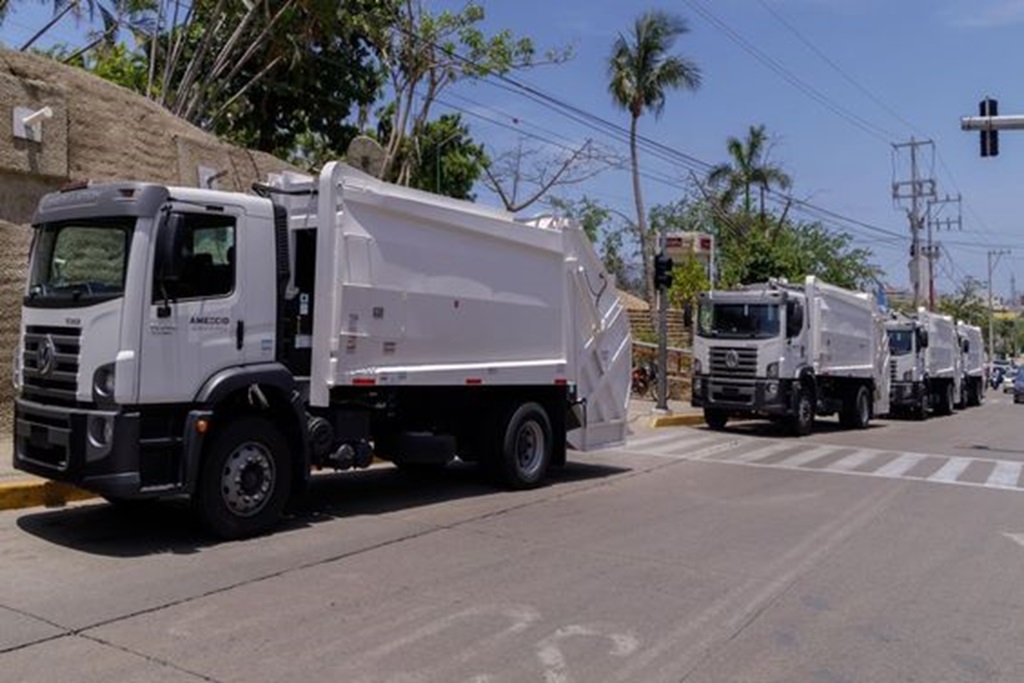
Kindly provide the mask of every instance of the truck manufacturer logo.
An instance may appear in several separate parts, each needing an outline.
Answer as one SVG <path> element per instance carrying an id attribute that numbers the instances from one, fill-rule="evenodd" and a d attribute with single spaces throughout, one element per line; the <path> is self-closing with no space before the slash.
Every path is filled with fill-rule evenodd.
<path id="1" fill-rule="evenodd" d="M 56 349 L 54 341 L 51 335 L 46 335 L 40 343 L 36 353 L 37 369 L 41 376 L 48 377 L 53 371 L 55 366 L 56 354 Z"/>
<path id="2" fill-rule="evenodd" d="M 727 368 L 732 369 L 737 369 L 739 361 L 738 353 L 734 350 L 728 350 L 725 356 L 725 363 Z"/>

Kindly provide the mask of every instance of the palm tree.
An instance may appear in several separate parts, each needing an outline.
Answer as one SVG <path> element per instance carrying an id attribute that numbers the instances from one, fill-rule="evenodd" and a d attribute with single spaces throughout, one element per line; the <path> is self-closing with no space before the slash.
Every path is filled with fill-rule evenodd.
<path id="1" fill-rule="evenodd" d="M 655 241 L 649 233 L 641 194 L 637 145 L 637 126 L 639 117 L 648 110 L 658 118 L 664 109 L 667 92 L 672 89 L 696 90 L 702 81 L 699 66 L 689 60 L 669 54 L 677 38 L 689 30 L 684 19 L 662 11 L 648 11 L 637 17 L 629 35 L 619 34 L 614 44 L 608 66 L 609 88 L 615 104 L 629 112 L 631 117 L 630 136 L 633 188 L 637 214 L 637 227 L 640 243 L 647 298 L 654 306 L 654 275 L 652 266 Z"/>
<path id="2" fill-rule="evenodd" d="M 731 207 L 742 195 L 744 216 L 751 216 L 751 188 L 758 187 L 760 194 L 760 214 L 763 220 L 765 212 L 765 195 L 773 186 L 787 190 L 792 184 L 791 178 L 777 166 L 768 163 L 768 139 L 764 125 L 750 127 L 745 141 L 730 136 L 727 141 L 727 148 L 732 161 L 715 166 L 708 174 L 708 183 L 714 187 L 722 188 L 721 200 L 724 207 Z"/>

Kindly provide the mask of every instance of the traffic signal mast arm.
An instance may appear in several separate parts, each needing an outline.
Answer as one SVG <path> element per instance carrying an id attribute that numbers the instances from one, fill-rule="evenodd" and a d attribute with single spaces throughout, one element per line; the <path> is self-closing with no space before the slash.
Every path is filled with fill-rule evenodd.
<path id="1" fill-rule="evenodd" d="M 1005 115 L 1001 116 L 975 116 L 961 117 L 961 129 L 965 131 L 1010 130 L 1024 129 L 1024 115 Z"/>

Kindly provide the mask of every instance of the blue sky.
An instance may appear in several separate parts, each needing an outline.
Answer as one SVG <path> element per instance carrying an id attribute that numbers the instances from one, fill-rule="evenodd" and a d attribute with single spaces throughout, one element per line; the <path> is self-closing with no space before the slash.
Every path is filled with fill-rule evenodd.
<path id="1" fill-rule="evenodd" d="M 1002 132 L 998 158 L 979 158 L 977 134 L 960 131 L 959 117 L 976 113 L 978 99 L 986 95 L 997 98 L 1003 114 L 1024 113 L 1024 96 L 1020 86 L 1024 47 L 1024 0 L 683 0 L 643 3 L 606 0 L 485 0 L 487 28 L 531 36 L 539 48 L 573 46 L 576 57 L 566 64 L 537 68 L 515 78 L 603 118 L 627 127 L 628 116 L 613 106 L 606 86 L 606 64 L 613 40 L 644 9 L 662 9 L 686 17 L 692 30 L 680 40 L 675 51 L 700 64 L 705 80 L 699 91 L 671 94 L 661 119 L 645 116 L 639 126 L 642 135 L 709 164 L 724 162 L 726 137 L 744 135 L 750 125 L 764 124 L 773 140 L 772 158 L 794 178 L 793 196 L 858 223 L 829 218 L 829 228 L 848 231 L 859 245 L 871 248 L 891 284 L 906 285 L 909 236 L 906 214 L 890 198 L 895 167 L 901 179 L 907 174 L 907 154 L 895 156 L 891 144 L 926 138 L 934 141 L 936 154 L 924 156 L 922 172 L 935 178 L 940 196 L 963 194 L 963 230 L 936 233 L 945 250 L 937 270 L 937 289 L 949 292 L 967 275 L 986 280 L 986 252 L 1007 247 L 1014 251 L 1001 259 L 993 279 L 997 293 L 1009 296 L 1011 273 L 1020 268 L 1019 292 L 1024 292 L 1024 221 L 1017 203 L 1024 174 L 1024 131 Z M 483 83 L 464 83 L 441 98 L 466 113 L 474 136 L 494 152 L 513 147 L 522 133 L 570 145 L 590 137 L 625 152 L 625 146 L 514 93 Z M 642 155 L 642 168 L 661 180 L 643 180 L 647 206 L 677 200 L 681 188 L 670 180 L 686 178 L 689 167 Z M 589 195 L 626 213 L 633 213 L 630 180 L 625 171 L 608 171 L 572 191 Z M 26 1 L 0 29 L 0 42 L 15 46 L 45 19 L 50 7 Z M 71 21 L 55 30 L 54 38 L 71 40 L 80 30 Z M 431 0 L 432 9 L 459 8 L 463 2 Z M 543 144 L 527 136 L 526 144 Z"/>

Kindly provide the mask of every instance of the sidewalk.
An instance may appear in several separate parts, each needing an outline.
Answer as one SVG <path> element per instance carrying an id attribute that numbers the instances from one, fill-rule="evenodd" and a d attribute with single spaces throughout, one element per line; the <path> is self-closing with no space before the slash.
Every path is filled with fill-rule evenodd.
<path id="1" fill-rule="evenodd" d="M 55 507 L 61 506 L 70 501 L 93 498 L 95 495 L 68 485 L 36 477 L 14 469 L 12 462 L 12 435 L 0 433 L 0 510 L 15 509 L 40 506 Z M 662 427 L 703 424 L 702 412 L 691 407 L 688 401 L 668 401 L 668 412 L 663 413 L 655 411 L 655 402 L 651 400 L 631 399 L 628 411 L 628 435 L 643 434 Z"/>

